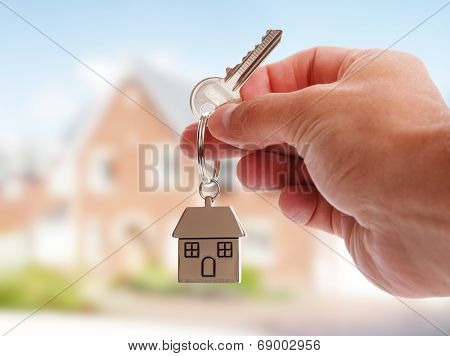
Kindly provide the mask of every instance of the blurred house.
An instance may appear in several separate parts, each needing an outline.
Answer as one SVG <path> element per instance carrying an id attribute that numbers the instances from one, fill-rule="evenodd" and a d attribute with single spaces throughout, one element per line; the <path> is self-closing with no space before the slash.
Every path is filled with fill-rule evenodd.
<path id="1" fill-rule="evenodd" d="M 162 71 L 140 69 L 137 74 L 127 76 L 121 83 L 120 91 L 114 90 L 103 100 L 95 99 L 95 105 L 89 115 L 82 115 L 64 139 L 64 146 L 56 159 L 38 175 L 26 151 L 23 158 L 15 155 L 13 168 L 6 168 L 0 151 L 0 278 L 9 274 L 9 269 L 24 267 L 32 263 L 67 272 L 70 280 L 107 258 L 88 280 L 84 292 L 100 311 L 135 315 L 156 323 L 158 331 L 164 329 L 159 322 L 169 323 L 190 333 L 194 324 L 212 330 L 216 327 L 236 331 L 244 329 L 256 334 L 331 334 L 416 333 L 435 334 L 436 330 L 431 328 L 401 303 L 370 284 L 352 265 L 344 244 L 333 236 L 315 232 L 321 244 L 283 216 L 277 209 L 278 192 L 263 193 L 266 202 L 259 196 L 242 188 L 235 178 L 235 161 L 223 161 L 221 175 L 223 191 L 216 204 L 233 206 L 248 234 L 241 239 L 243 267 L 253 267 L 264 286 L 251 291 L 243 274 L 243 285 L 207 289 L 202 285 L 177 285 L 177 239 L 170 236 L 184 209 L 189 206 L 200 206 L 203 202 L 199 196 L 196 166 L 177 150 L 179 136 L 166 126 L 180 132 L 193 118 L 187 105 L 193 83 L 183 83 L 177 75 L 164 75 Z M 18 283 L 30 284 L 30 288 L 9 288 L 3 294 L 13 292 L 6 300 L 33 293 L 37 297 L 26 305 L 34 308 L 63 288 L 69 281 L 51 287 L 46 295 L 40 281 L 25 279 Z M 442 325 L 448 325 L 448 299 L 440 302 L 435 300 L 420 308 Z M 141 294 L 135 284 L 129 289 L 136 277 L 165 278 L 162 289 L 146 288 L 153 293 Z M 111 278 L 125 282 L 118 288 L 106 288 Z M 184 296 L 168 295 L 165 286 L 169 285 Z"/>
<path id="2" fill-rule="evenodd" d="M 114 90 L 98 111 L 80 121 L 65 144 L 65 148 L 40 179 L 12 179 L 9 188 L 2 184 L 0 199 L 0 264 L 18 265 L 32 262 L 67 269 L 92 266 L 119 248 L 140 231 L 145 230 L 140 236 L 111 257 L 103 271 L 112 274 L 127 274 L 150 261 L 166 266 L 169 270 L 176 271 L 177 246 L 170 234 L 185 207 L 201 205 L 202 201 L 196 194 L 166 216 L 160 218 L 197 189 L 196 166 L 181 155 L 177 147 L 179 136 L 168 127 L 181 128 L 180 120 L 191 121 L 192 117 L 187 107 L 190 86 L 181 89 L 180 84 L 150 73 L 140 73 L 122 81 L 121 92 Z M 248 237 L 243 239 L 243 262 L 260 270 L 266 281 L 274 284 L 287 283 L 291 286 L 301 286 L 311 275 L 311 256 L 310 239 L 305 237 L 299 229 L 269 204 L 253 193 L 244 191 L 234 179 L 225 184 L 233 186 L 232 191 L 223 193 L 216 204 L 232 205 L 244 224 Z M 265 193 L 266 197 L 276 206 L 276 193 Z M 231 177 L 232 164 L 227 164 L 229 171 L 224 171 L 223 176 Z"/>

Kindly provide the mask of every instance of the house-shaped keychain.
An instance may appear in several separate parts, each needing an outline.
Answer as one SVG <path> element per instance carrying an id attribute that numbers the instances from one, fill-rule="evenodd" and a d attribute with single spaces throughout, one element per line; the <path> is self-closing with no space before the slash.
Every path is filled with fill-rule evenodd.
<path id="1" fill-rule="evenodd" d="M 215 207 L 211 206 L 211 197 L 205 197 L 205 207 L 188 207 L 184 212 L 173 233 L 173 237 L 178 238 L 178 280 L 183 283 L 198 282 L 240 282 L 241 273 L 240 250 L 240 238 L 246 235 L 232 207 L 222 206 Z"/>

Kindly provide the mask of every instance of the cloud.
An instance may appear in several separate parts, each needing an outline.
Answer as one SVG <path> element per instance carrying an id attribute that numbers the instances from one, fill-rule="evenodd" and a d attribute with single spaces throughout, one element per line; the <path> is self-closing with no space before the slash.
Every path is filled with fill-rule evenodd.
<path id="1" fill-rule="evenodd" d="M 104 80 L 105 79 L 109 82 L 115 85 L 119 85 L 122 80 L 129 75 L 138 74 L 140 69 L 144 65 L 150 67 L 157 71 L 185 81 L 189 81 L 193 78 L 198 78 L 198 75 L 184 65 L 180 58 L 175 52 L 165 49 L 154 49 L 147 55 L 138 54 L 134 55 L 130 54 L 125 54 L 121 56 L 111 57 L 101 57 L 95 56 L 87 59 L 85 62 L 92 70 L 79 66 L 77 70 L 78 76 L 87 89 L 92 91 L 93 94 L 103 96 L 111 91 L 111 85 Z"/>
<path id="2" fill-rule="evenodd" d="M 199 73 L 195 73 L 195 70 L 186 66 L 184 61 L 181 60 L 179 55 L 172 51 L 165 49 L 158 49 L 154 50 L 145 58 L 148 64 L 157 70 L 160 70 L 188 80 L 198 78 Z"/>
<path id="3" fill-rule="evenodd" d="M 43 88 L 32 95 L 29 106 L 29 115 L 33 120 L 44 121 L 47 123 L 57 123 L 66 122 L 71 119 L 79 106 L 79 104 L 75 97 L 66 92 L 60 88 L 59 89 L 53 88 Z"/>
<path id="4" fill-rule="evenodd" d="M 89 70 L 83 66 L 77 66 L 77 76 L 85 87 L 85 89 L 91 92 L 91 94 L 103 96 L 111 91 L 111 86 L 108 82 L 117 85 L 129 66 L 126 61 L 128 60 L 120 59 L 115 60 L 111 58 L 101 57 L 92 57 L 84 62 L 93 70 Z"/>
<path id="5" fill-rule="evenodd" d="M 23 147 L 26 142 L 24 136 L 19 130 L 15 129 L 15 130 L 10 128 L 6 129 L 3 128 L 0 133 L 0 152 L 8 154 L 14 153 L 18 151 Z"/>

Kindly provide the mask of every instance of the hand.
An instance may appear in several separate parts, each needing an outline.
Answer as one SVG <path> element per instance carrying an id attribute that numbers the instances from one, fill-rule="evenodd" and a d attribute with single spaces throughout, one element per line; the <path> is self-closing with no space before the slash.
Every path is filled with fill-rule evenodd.
<path id="1" fill-rule="evenodd" d="M 282 211 L 295 222 L 341 236 L 360 271 L 380 287 L 396 295 L 414 297 L 450 295 L 450 112 L 421 62 L 411 55 L 399 52 L 321 47 L 300 52 L 282 61 L 260 68 L 241 90 L 242 102 L 225 105 L 217 109 L 209 121 L 208 145 L 215 158 L 242 155 L 237 171 L 241 182 L 253 189 L 281 189 L 279 204 Z M 182 145 L 187 154 L 193 156 L 196 125 L 190 125 L 183 134 Z"/>

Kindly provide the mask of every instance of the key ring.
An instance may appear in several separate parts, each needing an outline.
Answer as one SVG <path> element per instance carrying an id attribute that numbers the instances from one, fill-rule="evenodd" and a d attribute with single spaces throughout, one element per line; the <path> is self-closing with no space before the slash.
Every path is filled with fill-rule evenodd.
<path id="1" fill-rule="evenodd" d="M 219 183 L 216 179 L 212 179 L 211 182 L 207 183 L 201 182 L 199 186 L 199 193 L 202 198 L 206 200 L 206 199 L 208 196 L 211 200 L 211 202 L 215 202 L 214 201 L 218 196 L 220 193 L 220 187 Z M 213 184 L 216 186 L 215 193 L 211 195 L 205 195 L 204 191 L 203 193 L 203 188 L 206 186 L 210 185 Z"/>
<path id="2" fill-rule="evenodd" d="M 205 157 L 204 146 L 205 132 L 210 113 L 206 113 L 208 114 L 204 114 L 200 117 L 197 132 L 197 138 L 196 142 L 197 150 L 197 160 L 198 168 L 201 184 L 205 184 L 207 185 L 213 183 L 213 182 L 218 186 L 217 180 L 219 175 L 220 169 L 220 161 L 215 161 L 212 174 L 208 172 Z M 204 198 L 201 191 L 202 185 L 200 187 L 200 195 Z M 215 197 L 219 194 L 217 193 Z"/>

